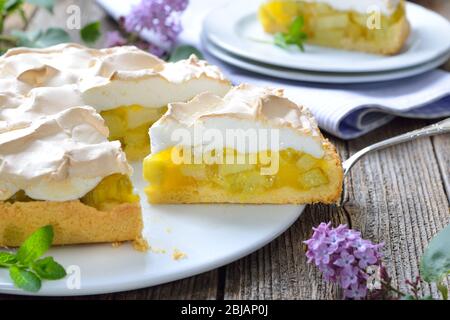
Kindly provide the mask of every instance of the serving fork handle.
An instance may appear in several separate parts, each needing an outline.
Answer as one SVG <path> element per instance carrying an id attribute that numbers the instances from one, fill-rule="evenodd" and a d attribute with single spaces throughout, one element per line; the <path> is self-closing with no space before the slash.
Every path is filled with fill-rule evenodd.
<path id="1" fill-rule="evenodd" d="M 450 118 L 447 119 L 432 125 L 397 136 L 374 144 L 363 149 L 356 153 L 344 162 L 343 163 L 344 177 L 348 174 L 351 169 L 362 157 L 371 152 L 379 150 L 396 145 L 402 143 L 418 139 L 418 138 L 425 137 L 433 136 L 450 132 Z"/>

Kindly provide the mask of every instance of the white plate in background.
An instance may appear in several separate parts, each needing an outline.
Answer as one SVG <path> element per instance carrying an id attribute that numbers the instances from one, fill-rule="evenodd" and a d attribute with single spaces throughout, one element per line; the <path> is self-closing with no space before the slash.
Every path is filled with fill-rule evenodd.
<path id="1" fill-rule="evenodd" d="M 231 1 L 227 4 L 210 11 L 204 22 L 204 32 L 210 41 L 221 48 L 237 56 L 260 63 L 292 69 L 304 70 L 320 72 L 339 72 L 352 73 L 389 71 L 407 68 L 430 62 L 444 55 L 450 51 L 450 31 L 450 22 L 438 14 L 418 5 L 411 3 L 407 3 L 407 15 L 412 27 L 412 31 L 405 47 L 400 54 L 393 56 L 385 56 L 341 50 L 310 45 L 306 45 L 306 49 L 303 53 L 293 46 L 288 50 L 280 48 L 272 44 L 273 36 L 265 33 L 257 18 L 257 11 L 263 0 L 247 0 L 245 1 Z"/>
<path id="2" fill-rule="evenodd" d="M 268 76 L 289 80 L 323 83 L 349 84 L 356 83 L 367 83 L 402 79 L 421 74 L 434 69 L 445 63 L 450 57 L 450 53 L 436 59 L 428 63 L 414 67 L 389 72 L 367 73 L 333 73 L 321 72 L 305 71 L 290 69 L 275 67 L 271 65 L 257 63 L 244 58 L 233 55 L 210 42 L 204 36 L 203 46 L 208 52 L 217 58 L 229 64 L 245 70 Z"/>

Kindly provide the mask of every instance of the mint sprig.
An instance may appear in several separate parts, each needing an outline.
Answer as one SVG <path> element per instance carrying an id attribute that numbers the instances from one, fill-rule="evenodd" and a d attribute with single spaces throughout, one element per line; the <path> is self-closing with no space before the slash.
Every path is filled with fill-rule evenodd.
<path id="1" fill-rule="evenodd" d="M 304 31 L 304 17 L 299 15 L 292 23 L 289 27 L 288 32 L 280 32 L 275 34 L 274 39 L 274 44 L 286 50 L 290 45 L 295 45 L 303 52 L 305 51 L 304 47 L 304 43 L 307 39 L 307 35 Z"/>
<path id="2" fill-rule="evenodd" d="M 0 252 L 0 268 L 8 268 L 10 277 L 13 281 L 16 287 L 30 292 L 38 292 L 41 287 L 42 279 L 49 280 L 58 280 L 63 278 L 67 275 L 65 269 L 51 257 L 40 258 L 48 251 L 53 242 L 54 234 L 52 226 L 46 226 L 39 229 L 30 236 L 29 236 L 18 250 L 16 254 L 9 252 Z"/>

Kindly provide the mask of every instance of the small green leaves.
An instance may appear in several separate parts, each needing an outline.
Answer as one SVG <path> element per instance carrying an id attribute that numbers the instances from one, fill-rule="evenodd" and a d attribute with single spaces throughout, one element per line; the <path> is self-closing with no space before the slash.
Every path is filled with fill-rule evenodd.
<path id="1" fill-rule="evenodd" d="M 443 300 L 448 300 L 449 294 L 447 286 L 442 283 L 439 283 L 437 286 L 439 291 L 441 294 L 443 298 Z"/>
<path id="2" fill-rule="evenodd" d="M 70 42 L 70 37 L 68 33 L 64 30 L 59 28 L 50 28 L 45 31 L 31 32 L 24 32 L 16 30 L 12 31 L 12 36 L 16 37 L 18 41 L 18 45 L 21 46 L 33 48 L 43 48 L 61 43 Z"/>
<path id="3" fill-rule="evenodd" d="M 421 260 L 421 275 L 424 280 L 428 282 L 433 282 L 440 283 L 444 277 L 450 273 L 450 225 L 445 228 L 434 237 L 428 246 Z"/>
<path id="4" fill-rule="evenodd" d="M 2 1 L 3 3 L 4 4 L 0 6 L 3 12 L 7 14 L 11 13 L 20 8 L 23 4 L 23 0 L 8 0 L 6 1 Z"/>
<path id="5" fill-rule="evenodd" d="M 55 5 L 55 0 L 26 0 L 26 2 L 44 8 L 50 12 L 51 13 L 53 13 L 54 3 Z"/>
<path id="6" fill-rule="evenodd" d="M 53 228 L 50 226 L 46 226 L 41 228 L 31 235 L 22 245 L 19 249 L 17 253 L 17 259 L 21 264 L 25 265 L 29 265 L 44 254 L 50 247 L 53 241 Z"/>
<path id="7" fill-rule="evenodd" d="M 98 21 L 87 24 L 80 31 L 80 36 L 83 41 L 89 44 L 92 44 L 96 42 L 101 36 L 101 23 Z"/>
<path id="8" fill-rule="evenodd" d="M 175 49 L 170 56 L 169 61 L 172 62 L 176 62 L 184 59 L 188 59 L 192 54 L 195 54 L 199 59 L 203 59 L 203 54 L 196 48 L 192 46 L 188 45 L 183 45 L 176 48 Z"/>
<path id="9" fill-rule="evenodd" d="M 445 277 L 450 274 L 450 225 L 449 225 L 436 235 L 429 244 L 421 260 L 420 271 L 421 269 L 421 275 L 426 282 L 430 283 L 435 282 L 444 300 L 448 300 L 448 289 L 442 282 Z"/>
<path id="10" fill-rule="evenodd" d="M 299 16 L 291 24 L 287 33 L 282 32 L 275 34 L 274 40 L 274 44 L 286 50 L 290 45 L 295 45 L 302 51 L 304 51 L 304 43 L 307 39 L 307 34 L 303 31 L 304 27 L 304 20 L 303 16 Z"/>
<path id="11" fill-rule="evenodd" d="M 38 292 L 41 287 L 41 281 L 38 276 L 37 276 L 32 272 L 20 268 L 16 266 L 12 266 L 9 270 L 10 277 L 13 281 L 15 286 L 26 291 L 33 292 Z"/>
<path id="12" fill-rule="evenodd" d="M 6 268 L 9 267 L 17 262 L 16 256 L 14 254 L 6 252 L 0 252 L 0 267 Z"/>
<path id="13" fill-rule="evenodd" d="M 28 238 L 17 251 L 17 254 L 6 252 L 0 252 L 0 267 L 9 268 L 9 272 L 10 276 L 13 281 L 15 286 L 26 291 L 35 292 L 39 291 L 41 287 L 41 279 L 52 280 L 63 279 L 66 275 L 66 270 L 51 257 L 39 258 L 50 248 L 53 241 L 54 234 L 52 226 L 46 226 L 39 229 Z"/>
<path id="14" fill-rule="evenodd" d="M 32 268 L 40 278 L 50 280 L 56 280 L 64 278 L 66 276 L 66 272 L 64 268 L 59 264 L 51 257 L 47 257 L 42 259 L 38 260 L 33 263 Z"/>

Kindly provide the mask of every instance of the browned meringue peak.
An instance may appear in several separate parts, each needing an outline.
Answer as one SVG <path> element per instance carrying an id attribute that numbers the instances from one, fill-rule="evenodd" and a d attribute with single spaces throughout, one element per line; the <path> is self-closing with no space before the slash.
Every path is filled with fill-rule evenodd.
<path id="1" fill-rule="evenodd" d="M 27 96 L 15 95 L 11 93 L 0 93 L 0 133 L 31 125 L 34 121 L 44 117 L 56 114 L 70 108 L 85 105 L 84 101 L 81 99 L 81 95 L 76 86 L 72 85 L 67 85 L 60 87 L 44 87 L 32 89 Z"/>
<path id="2" fill-rule="evenodd" d="M 42 87 L 55 87 L 71 84 L 76 85 L 79 89 L 86 105 L 91 105 L 100 111 L 114 108 L 125 105 L 141 105 L 145 107 L 162 107 L 170 102 L 187 100 L 199 93 L 210 90 L 224 94 L 229 88 L 229 84 L 217 67 L 211 66 L 193 56 L 190 59 L 174 63 L 167 63 L 150 54 L 131 46 L 97 50 L 87 48 L 77 44 L 63 44 L 44 49 L 37 49 L 19 48 L 8 51 L 0 60 L 0 92 L 12 92 L 19 95 L 27 95 L 33 88 Z"/>
<path id="3" fill-rule="evenodd" d="M 102 119 L 92 107 L 74 107 L 46 116 L 42 115 L 27 126 L 13 130 L 5 131 L 0 134 L 0 200 L 7 200 L 19 190 L 24 190 L 27 195 L 36 200 L 63 201 L 79 199 L 94 188 L 103 178 L 116 173 L 131 175 L 131 168 L 128 164 L 119 142 L 110 142 L 106 139 L 109 133 Z"/>
<path id="4" fill-rule="evenodd" d="M 173 141 L 172 134 L 178 129 L 187 130 L 194 136 L 196 131 L 195 126 L 199 126 L 203 129 L 212 129 L 220 131 L 222 137 L 227 137 L 227 130 L 269 129 L 279 129 L 279 144 L 274 147 L 280 150 L 290 148 L 311 154 L 320 159 L 324 154 L 323 144 L 324 140 L 315 121 L 306 109 L 283 96 L 283 91 L 244 84 L 230 90 L 223 98 L 209 93 L 202 94 L 187 103 L 177 103 L 169 104 L 169 110 L 163 117 L 150 128 L 151 146 L 152 153 L 156 153 L 177 145 L 180 141 Z M 267 150 L 260 146 L 253 150 L 244 150 L 238 149 L 239 152 L 249 153 Z M 228 141 L 224 141 L 226 147 L 235 148 L 232 140 L 228 146 Z M 195 137 L 190 140 L 192 144 L 197 143 Z"/>
<path id="5" fill-rule="evenodd" d="M 249 84 L 242 84 L 233 88 L 222 98 L 209 93 L 205 93 L 196 97 L 188 103 L 174 103 L 169 106 L 169 110 L 166 114 L 160 121 L 160 124 L 170 118 L 175 121 L 185 125 L 190 126 L 199 121 L 209 118 L 215 118 L 220 117 L 247 120 L 263 123 L 273 127 L 288 127 L 315 136 L 321 136 L 320 132 L 316 123 L 309 111 L 305 108 L 284 97 L 284 91 L 280 89 L 274 89 L 254 86 Z"/>

